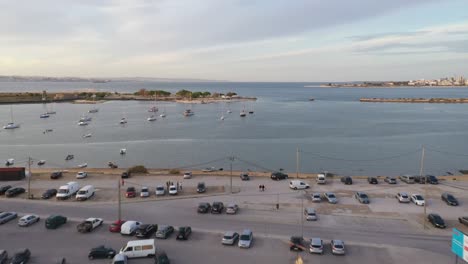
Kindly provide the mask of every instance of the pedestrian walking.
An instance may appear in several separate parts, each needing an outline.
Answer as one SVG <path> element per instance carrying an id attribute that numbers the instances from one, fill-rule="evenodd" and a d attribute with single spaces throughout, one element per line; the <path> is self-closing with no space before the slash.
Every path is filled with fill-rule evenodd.
<path id="1" fill-rule="evenodd" d="M 259 185 L 259 191 L 261 191 L 262 187 L 262 185 Z"/>
<path id="2" fill-rule="evenodd" d="M 176 185 L 178 191 L 179 189 L 179 182 L 177 180 L 177 187 Z"/>
<path id="3" fill-rule="evenodd" d="M 181 191 L 182 191 L 182 184 L 181 182 L 179 186 Z"/>

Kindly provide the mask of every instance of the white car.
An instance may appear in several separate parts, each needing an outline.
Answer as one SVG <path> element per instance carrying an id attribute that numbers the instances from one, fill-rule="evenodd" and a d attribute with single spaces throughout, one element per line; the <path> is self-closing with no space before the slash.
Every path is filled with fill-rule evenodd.
<path id="1" fill-rule="evenodd" d="M 410 202 L 410 198 L 408 194 L 403 192 L 398 192 L 400 193 L 397 193 L 396 197 L 400 203 L 408 203 Z"/>
<path id="2" fill-rule="evenodd" d="M 123 235 L 133 235 L 136 231 L 141 224 L 142 226 L 142 223 L 137 221 L 127 221 L 123 224 L 122 224 L 120 233 Z"/>
<path id="3" fill-rule="evenodd" d="M 175 185 L 171 185 L 169 188 L 169 195 L 177 195 L 178 193 L 177 187 Z"/>
<path id="4" fill-rule="evenodd" d="M 142 197 L 143 198 L 151 196 L 150 195 L 149 188 L 147 187 L 143 187 L 141 188 L 140 197 Z"/>
<path id="5" fill-rule="evenodd" d="M 87 177 L 89 175 L 85 172 L 79 172 L 76 174 L 76 178 L 78 179 L 82 179 Z"/>
<path id="6" fill-rule="evenodd" d="M 211 172 L 215 171 L 215 168 L 213 167 L 209 167 L 204 169 L 203 168 L 202 172 Z"/>
<path id="7" fill-rule="evenodd" d="M 251 230 L 245 229 L 240 236 L 238 243 L 238 247 L 243 248 L 250 248 L 252 244 L 253 240 L 253 234 Z"/>
<path id="8" fill-rule="evenodd" d="M 315 202 L 321 202 L 322 198 L 321 199 L 321 194 L 319 193 L 313 193 L 311 196 L 312 201 Z"/>
<path id="9" fill-rule="evenodd" d="M 294 190 L 302 189 L 306 189 L 310 188 L 310 185 L 301 180 L 291 180 L 289 184 L 289 187 Z"/>
<path id="10" fill-rule="evenodd" d="M 418 194 L 412 194 L 411 197 L 411 201 L 415 204 L 419 206 L 423 206 L 425 205 L 425 201 L 422 195 Z"/>
<path id="11" fill-rule="evenodd" d="M 192 177 L 192 172 L 185 172 L 183 176 L 184 179 L 191 179 Z"/>
<path id="12" fill-rule="evenodd" d="M 18 224 L 19 226 L 24 227 L 29 226 L 39 221 L 40 220 L 39 216 L 35 215 L 25 215 L 19 219 Z"/>
<path id="13" fill-rule="evenodd" d="M 164 186 L 160 185 L 159 184 L 156 188 L 155 192 L 156 196 L 166 195 L 165 194 L 165 190 Z"/>

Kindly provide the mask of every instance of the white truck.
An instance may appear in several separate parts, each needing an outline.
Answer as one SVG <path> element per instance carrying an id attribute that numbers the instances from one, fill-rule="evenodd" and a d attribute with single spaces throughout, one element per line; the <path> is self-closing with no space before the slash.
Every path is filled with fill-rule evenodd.
<path id="1" fill-rule="evenodd" d="M 76 182 L 68 182 L 66 185 L 60 186 L 58 191 L 56 195 L 56 198 L 59 200 L 63 200 L 67 199 L 71 197 L 77 193 L 80 187 L 78 183 Z"/>
<path id="2" fill-rule="evenodd" d="M 83 233 L 87 233 L 92 231 L 103 224 L 103 219 L 99 218 L 88 218 L 83 222 L 79 224 L 78 223 L 77 230 L 78 232 Z"/>
<path id="3" fill-rule="evenodd" d="M 79 190 L 76 195 L 76 200 L 81 201 L 87 200 L 88 199 L 93 196 L 94 196 L 95 192 L 94 186 L 92 185 L 86 185 Z"/>

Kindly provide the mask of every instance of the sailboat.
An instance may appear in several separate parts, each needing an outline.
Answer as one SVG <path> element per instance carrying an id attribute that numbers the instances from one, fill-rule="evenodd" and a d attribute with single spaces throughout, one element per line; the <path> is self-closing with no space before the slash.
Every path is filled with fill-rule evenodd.
<path id="1" fill-rule="evenodd" d="M 13 114 L 12 107 L 10 107 L 11 122 L 10 122 L 2 128 L 7 129 L 15 129 L 20 127 L 20 125 L 19 124 L 15 124 L 13 120 Z"/>
<path id="2" fill-rule="evenodd" d="M 88 112 L 89 113 L 98 113 L 99 111 L 99 109 L 95 107 L 91 108 Z M 95 103 L 95 101 L 96 95 L 94 94 L 92 95 L 93 99 L 93 103 Z"/>
<path id="3" fill-rule="evenodd" d="M 148 120 L 146 121 L 151 121 L 149 122 L 156 121 L 157 120 L 155 116 L 153 115 L 152 115 L 146 119 Z"/>
<path id="4" fill-rule="evenodd" d="M 251 104 L 251 109 L 249 110 L 249 114 L 254 114 L 253 106 Z"/>
<path id="5" fill-rule="evenodd" d="M 240 117 L 245 117 L 246 116 L 245 105 L 244 106 L 244 107 L 242 111 L 240 113 Z"/>
<path id="6" fill-rule="evenodd" d="M 165 107 L 163 111 L 160 115 L 161 118 L 165 118 L 166 116 L 166 110 Z"/>
<path id="7" fill-rule="evenodd" d="M 122 120 L 119 121 L 120 124 L 126 124 L 127 122 L 126 118 L 124 117 L 120 119 Z"/>
<path id="8" fill-rule="evenodd" d="M 92 134 L 90 133 L 83 135 L 83 138 L 88 138 L 92 137 Z"/>
<path id="9" fill-rule="evenodd" d="M 194 115 L 194 112 L 190 109 L 186 109 L 183 114 L 185 116 L 190 116 Z"/>
<path id="10" fill-rule="evenodd" d="M 49 114 L 45 113 L 44 113 L 40 115 L 41 116 L 39 117 L 45 119 L 43 118 L 48 118 L 51 116 Z"/>
<path id="11" fill-rule="evenodd" d="M 47 110 L 45 114 L 49 115 L 56 114 L 56 110 L 55 112 L 51 107 L 51 109 L 47 108 L 47 105 L 46 108 Z"/>

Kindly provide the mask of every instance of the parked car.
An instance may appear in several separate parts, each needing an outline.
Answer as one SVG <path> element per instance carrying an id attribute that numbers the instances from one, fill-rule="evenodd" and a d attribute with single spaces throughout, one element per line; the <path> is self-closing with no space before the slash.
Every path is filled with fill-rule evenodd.
<path id="1" fill-rule="evenodd" d="M 87 177 L 88 176 L 87 172 L 79 172 L 76 174 L 76 178 L 78 179 L 82 179 Z"/>
<path id="2" fill-rule="evenodd" d="M 237 241 L 239 238 L 239 234 L 237 232 L 229 231 L 227 232 L 225 232 L 222 239 L 222 244 L 225 245 L 234 245 Z"/>
<path id="3" fill-rule="evenodd" d="M 155 256 L 155 264 L 170 264 L 170 261 L 167 255 L 164 251 L 158 251 Z"/>
<path id="4" fill-rule="evenodd" d="M 345 184 L 346 185 L 350 185 L 354 182 L 352 182 L 352 178 L 349 176 L 345 176 L 341 177 L 341 182 Z"/>
<path id="5" fill-rule="evenodd" d="M 226 208 L 226 213 L 229 214 L 236 214 L 239 208 L 237 204 L 231 203 L 232 204 L 228 204 Z"/>
<path id="6" fill-rule="evenodd" d="M 114 258 L 114 257 L 117 253 L 114 249 L 106 247 L 103 245 L 100 246 L 95 248 L 93 248 L 91 249 L 88 255 L 88 257 L 90 260 L 98 258 L 110 258 L 108 259 Z"/>
<path id="7" fill-rule="evenodd" d="M 408 194 L 404 192 L 400 192 L 398 193 L 397 193 L 396 197 L 400 203 L 408 203 L 410 202 L 410 198 Z"/>
<path id="8" fill-rule="evenodd" d="M 385 177 L 384 181 L 388 183 L 389 184 L 396 184 L 397 182 L 396 178 L 394 177 L 388 176 L 386 177 Z"/>
<path id="9" fill-rule="evenodd" d="M 244 229 L 240 236 L 238 243 L 238 247 L 243 248 L 250 248 L 252 244 L 253 240 L 253 232 L 250 230 L 246 229 L 245 231 Z"/>
<path id="10" fill-rule="evenodd" d="M 12 220 L 17 218 L 17 213 L 15 212 L 4 212 L 0 213 L 0 224 L 4 224 Z"/>
<path id="11" fill-rule="evenodd" d="M 326 198 L 329 203 L 336 204 L 338 200 L 337 199 L 337 198 L 334 193 L 330 192 L 326 192 L 325 194 L 324 192 L 324 197 Z"/>
<path id="12" fill-rule="evenodd" d="M 198 193 L 202 193 L 206 192 L 206 187 L 204 182 L 199 182 L 197 185 L 197 191 Z"/>
<path id="13" fill-rule="evenodd" d="M 304 241 L 303 237 L 297 236 L 292 236 L 290 239 L 290 251 L 303 251 L 304 247 Z"/>
<path id="14" fill-rule="evenodd" d="M 243 174 L 240 174 L 240 178 L 242 181 L 246 181 L 250 180 L 250 178 L 249 174 L 245 173 L 241 173 Z"/>
<path id="15" fill-rule="evenodd" d="M 53 179 L 58 179 L 62 177 L 63 175 L 62 171 L 55 171 L 51 173 L 50 178 Z"/>
<path id="16" fill-rule="evenodd" d="M 160 225 L 155 235 L 157 239 L 158 238 L 167 239 L 174 231 L 174 227 L 169 225 Z"/>
<path id="17" fill-rule="evenodd" d="M 310 243 L 309 252 L 312 253 L 322 254 L 324 253 L 323 246 L 323 241 L 319 238 L 312 238 L 310 241 Z"/>
<path id="18" fill-rule="evenodd" d="M 212 206 L 211 207 L 211 213 L 214 214 L 214 213 L 218 214 L 222 213 L 224 208 L 224 204 L 221 202 L 213 202 Z"/>
<path id="19" fill-rule="evenodd" d="M 150 196 L 149 188 L 147 187 L 143 187 L 141 188 L 140 197 L 145 198 Z"/>
<path id="20" fill-rule="evenodd" d="M 343 241 L 341 240 L 331 240 L 332 254 L 344 255 L 345 253 L 345 246 Z"/>
<path id="21" fill-rule="evenodd" d="M 215 167 L 209 167 L 202 169 L 202 172 L 214 172 L 216 170 Z"/>
<path id="22" fill-rule="evenodd" d="M 271 177 L 272 180 L 281 180 L 288 179 L 288 175 L 284 173 L 280 172 L 273 172 L 270 177 Z"/>
<path id="23" fill-rule="evenodd" d="M 159 185 L 156 187 L 155 194 L 156 196 L 160 196 L 165 195 L 165 187 L 161 185 Z"/>
<path id="24" fill-rule="evenodd" d="M 136 197 L 136 191 L 135 187 L 128 187 L 126 191 L 126 194 L 125 194 L 127 198 L 132 198 Z"/>
<path id="25" fill-rule="evenodd" d="M 40 218 L 39 216 L 35 215 L 25 215 L 19 219 L 18 224 L 19 226 L 24 227 L 29 226 L 35 223 L 39 222 Z"/>
<path id="26" fill-rule="evenodd" d="M 130 178 L 131 174 L 131 172 L 129 171 L 124 171 L 123 173 L 122 171 L 121 178 L 123 179 Z"/>
<path id="27" fill-rule="evenodd" d="M 378 184 L 378 181 L 376 177 L 368 177 L 368 183 L 371 184 Z"/>
<path id="28" fill-rule="evenodd" d="M 55 229 L 59 227 L 67 222 L 67 218 L 63 216 L 59 215 L 50 215 L 45 221 L 45 227 L 48 229 Z"/>
<path id="29" fill-rule="evenodd" d="M 0 187 L 0 195 L 4 195 L 8 189 L 12 188 L 12 186 L 10 185 L 7 185 Z"/>
<path id="30" fill-rule="evenodd" d="M 103 219 L 99 218 L 89 218 L 77 225 L 77 231 L 81 233 L 86 233 L 91 232 L 96 228 L 102 225 L 103 223 Z"/>
<path id="31" fill-rule="evenodd" d="M 192 172 L 185 172 L 183 176 L 183 179 L 191 179 L 192 177 Z"/>
<path id="32" fill-rule="evenodd" d="M 126 255 L 122 254 L 116 254 L 113 259 L 111 263 L 112 264 L 128 264 L 128 257 Z"/>
<path id="33" fill-rule="evenodd" d="M 211 207 L 210 203 L 204 202 L 200 203 L 199 204 L 197 210 L 198 213 L 206 213 L 211 212 Z"/>
<path id="34" fill-rule="evenodd" d="M 411 201 L 417 205 L 420 206 L 424 206 L 425 202 L 425 201 L 422 195 L 418 194 L 412 194 L 411 197 Z"/>
<path id="35" fill-rule="evenodd" d="M 446 228 L 446 226 L 445 222 L 440 215 L 439 215 L 435 213 L 429 213 L 427 217 L 428 221 L 435 227 L 438 228 L 442 228 L 442 229 Z"/>
<path id="36" fill-rule="evenodd" d="M 44 199 L 50 199 L 51 197 L 55 197 L 57 193 L 57 189 L 50 189 L 46 190 L 42 195 L 41 198 Z"/>
<path id="37" fill-rule="evenodd" d="M 312 201 L 315 202 L 321 202 L 322 198 L 321 199 L 321 194 L 319 193 L 313 193 L 311 196 Z"/>
<path id="38" fill-rule="evenodd" d="M 430 184 L 438 184 L 438 180 L 436 176 L 432 175 L 426 175 L 426 182 Z"/>
<path id="39" fill-rule="evenodd" d="M 191 234 L 192 232 L 191 227 L 187 226 L 181 226 L 183 227 L 179 227 L 178 232 L 176 239 L 179 240 L 187 240 Z"/>
<path id="40" fill-rule="evenodd" d="M 6 191 L 5 196 L 11 198 L 9 197 L 14 197 L 20 194 L 25 193 L 25 189 L 21 187 L 13 187 L 15 188 L 11 188 Z"/>
<path id="41" fill-rule="evenodd" d="M 460 223 L 465 225 L 468 226 L 468 216 L 462 216 L 464 217 L 459 217 L 458 219 Z"/>
<path id="42" fill-rule="evenodd" d="M 6 250 L 0 250 L 0 264 L 6 264 L 8 259 L 8 254 Z"/>
<path id="43" fill-rule="evenodd" d="M 127 221 L 123 220 L 118 220 L 114 222 L 109 226 L 109 231 L 112 232 L 116 233 L 120 232 L 121 228 L 121 226 Z"/>
<path id="44" fill-rule="evenodd" d="M 148 238 L 152 236 L 156 231 L 160 231 L 158 229 L 158 225 L 150 224 L 141 224 L 137 229 L 135 233 L 136 237 L 141 238 Z M 157 234 L 156 235 L 157 237 Z"/>
<path id="45" fill-rule="evenodd" d="M 441 195 L 441 199 L 447 203 L 448 205 L 457 206 L 459 205 L 458 201 L 452 194 L 445 192 Z"/>
<path id="46" fill-rule="evenodd" d="M 365 204 L 369 204 L 370 202 L 369 198 L 367 194 L 363 192 L 356 192 L 355 195 L 355 197 L 360 203 Z"/>
<path id="47" fill-rule="evenodd" d="M 14 254 L 13 258 L 10 260 L 10 264 L 25 264 L 29 261 L 31 254 L 30 250 L 26 248 L 27 249 L 23 249 Z"/>
<path id="48" fill-rule="evenodd" d="M 169 185 L 169 192 L 168 190 L 169 195 L 176 195 L 178 194 L 178 190 L 176 186 L 175 185 L 171 185 L 170 187 Z"/>
<path id="49" fill-rule="evenodd" d="M 423 176 L 418 175 L 414 176 L 414 182 L 422 184 L 425 184 L 426 182 L 426 177 L 424 176 Z"/>
<path id="50" fill-rule="evenodd" d="M 134 235 L 139 226 L 143 225 L 142 224 L 141 222 L 135 221 L 126 221 L 125 223 L 121 225 L 120 229 L 120 233 L 123 235 Z"/>
<path id="51" fill-rule="evenodd" d="M 291 189 L 295 190 L 302 189 L 309 189 L 310 187 L 310 185 L 305 182 L 301 180 L 291 180 L 289 183 L 290 190 Z"/>
<path id="52" fill-rule="evenodd" d="M 317 220 L 317 216 L 316 211 L 314 208 L 305 208 L 304 210 L 304 214 L 306 218 L 307 221 L 315 221 Z"/>

